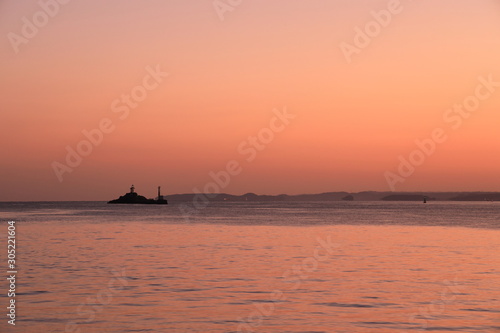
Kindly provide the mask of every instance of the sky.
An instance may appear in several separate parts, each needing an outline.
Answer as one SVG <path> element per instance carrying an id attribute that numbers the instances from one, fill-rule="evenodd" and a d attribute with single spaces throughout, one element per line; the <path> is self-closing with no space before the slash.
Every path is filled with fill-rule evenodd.
<path id="1" fill-rule="evenodd" d="M 159 184 L 165 194 L 220 191 L 226 193 L 293 194 L 339 191 L 500 191 L 500 137 L 497 132 L 500 119 L 500 2 L 491 0 L 416 0 L 310 0 L 306 1 L 170 0 L 71 0 L 1 0 L 0 5 L 0 159 L 1 184 L 0 201 L 110 200 L 128 191 L 131 184 L 144 196 L 153 197 Z"/>

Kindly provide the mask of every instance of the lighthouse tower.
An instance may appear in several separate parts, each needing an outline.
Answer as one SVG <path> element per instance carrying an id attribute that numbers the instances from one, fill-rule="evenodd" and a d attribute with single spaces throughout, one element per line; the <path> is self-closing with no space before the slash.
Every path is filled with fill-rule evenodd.
<path id="1" fill-rule="evenodd" d="M 161 191 L 161 186 L 158 186 L 158 199 L 156 200 L 161 201 L 163 200 L 163 195 L 162 197 L 161 193 L 160 189 Z"/>
<path id="2" fill-rule="evenodd" d="M 158 196 L 156 202 L 156 203 L 161 204 L 168 204 L 168 201 L 163 197 L 165 196 L 161 195 L 161 188 L 162 187 L 158 186 Z"/>

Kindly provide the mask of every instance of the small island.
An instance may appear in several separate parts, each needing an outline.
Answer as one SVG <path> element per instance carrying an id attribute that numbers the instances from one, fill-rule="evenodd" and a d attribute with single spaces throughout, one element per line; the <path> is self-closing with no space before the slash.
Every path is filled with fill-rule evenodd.
<path id="1" fill-rule="evenodd" d="M 117 199 L 109 201 L 108 204 L 168 204 L 168 200 L 164 199 L 160 192 L 160 186 L 158 186 L 158 197 L 155 199 L 149 199 L 136 193 L 134 185 L 131 185 L 130 192 L 125 194 L 126 195 L 121 196 Z"/>

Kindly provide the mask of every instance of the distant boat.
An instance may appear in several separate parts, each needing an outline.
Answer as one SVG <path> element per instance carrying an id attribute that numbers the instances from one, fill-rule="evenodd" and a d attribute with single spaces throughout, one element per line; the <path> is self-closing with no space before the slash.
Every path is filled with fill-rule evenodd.
<path id="1" fill-rule="evenodd" d="M 158 185 L 158 197 L 155 199 L 149 199 L 136 193 L 134 185 L 131 185 L 130 192 L 114 200 L 108 201 L 108 204 L 168 204 L 168 201 L 162 196 L 160 191 L 161 187 Z"/>

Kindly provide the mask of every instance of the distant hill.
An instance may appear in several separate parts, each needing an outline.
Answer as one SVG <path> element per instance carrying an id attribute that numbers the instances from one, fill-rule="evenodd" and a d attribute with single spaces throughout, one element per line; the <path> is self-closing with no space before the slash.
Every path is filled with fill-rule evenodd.
<path id="1" fill-rule="evenodd" d="M 399 195 L 393 195 L 387 196 L 382 198 L 382 200 L 387 201 L 423 201 L 425 197 L 428 201 L 435 200 L 437 199 L 433 198 L 417 194 L 408 194 L 400 195 L 402 194 Z"/>
<path id="2" fill-rule="evenodd" d="M 254 193 L 248 193 L 241 195 L 235 195 L 223 193 L 215 194 L 203 194 L 204 198 L 210 201 L 236 201 L 240 202 L 253 201 L 257 202 L 268 201 L 422 201 L 425 195 L 428 201 L 436 200 L 437 201 L 500 201 L 500 192 L 386 192 L 367 191 L 358 193 L 340 192 L 330 192 L 315 194 L 288 195 L 284 194 L 278 195 L 258 195 Z M 176 194 L 165 196 L 170 203 L 193 201 L 197 195 L 199 199 L 200 194 Z"/>
<path id="3" fill-rule="evenodd" d="M 500 193 L 493 192 L 491 193 L 480 192 L 476 193 L 463 193 L 456 196 L 450 199 L 450 200 L 457 201 L 500 201 Z"/>

